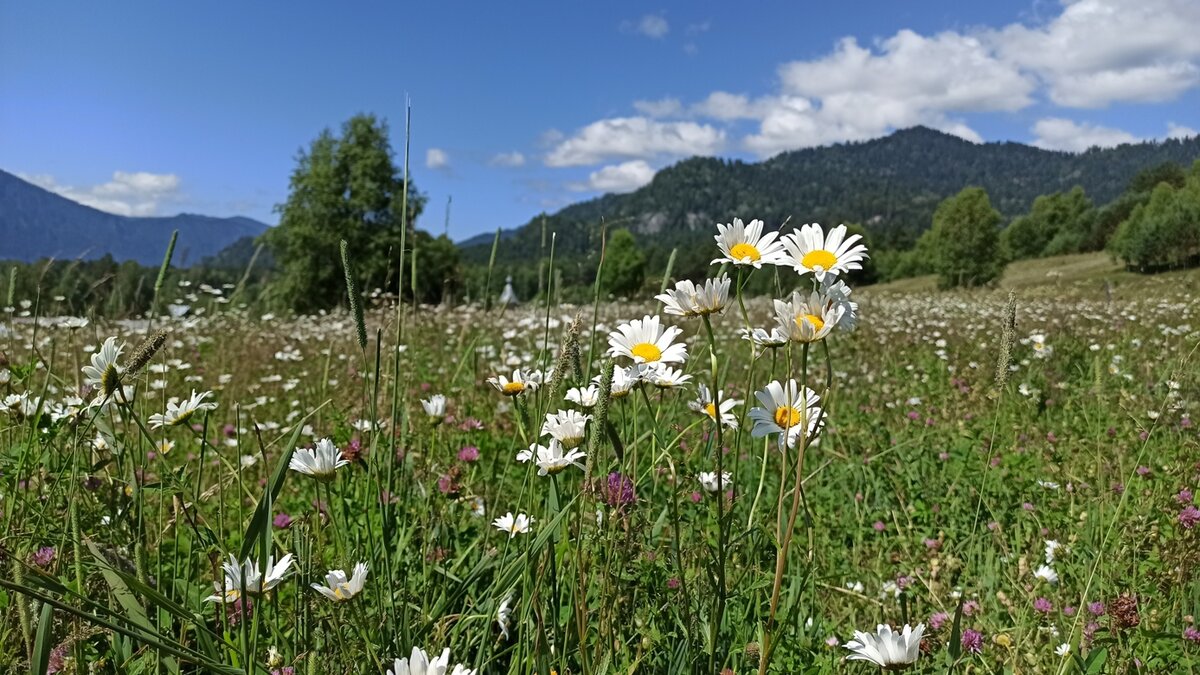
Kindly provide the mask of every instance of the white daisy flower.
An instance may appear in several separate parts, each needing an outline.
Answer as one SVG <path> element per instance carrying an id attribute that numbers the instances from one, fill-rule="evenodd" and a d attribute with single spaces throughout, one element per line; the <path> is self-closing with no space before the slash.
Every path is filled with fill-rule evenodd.
<path id="1" fill-rule="evenodd" d="M 1055 570 L 1048 565 L 1041 565 L 1034 573 L 1034 577 L 1045 581 L 1053 585 L 1058 583 L 1059 577 Z"/>
<path id="2" fill-rule="evenodd" d="M 647 381 L 655 387 L 661 389 L 669 389 L 678 388 L 683 386 L 692 379 L 691 375 L 684 374 L 681 370 L 672 368 L 665 365 L 661 364 L 651 368 L 644 374 L 643 379 Z"/>
<path id="3" fill-rule="evenodd" d="M 707 279 L 701 287 L 689 280 L 681 280 L 676 282 L 674 289 L 655 296 L 656 299 L 664 303 L 664 311 L 668 314 L 689 317 L 709 315 L 723 310 L 728 303 L 731 279 L 724 275 L 716 279 Z"/>
<path id="4" fill-rule="evenodd" d="M 637 366 L 632 366 L 625 368 L 618 366 L 614 366 L 613 378 L 611 385 L 610 395 L 613 400 L 617 400 L 626 397 L 641 381 L 641 375 Z M 599 375 L 592 379 L 598 384 L 602 378 Z M 597 387 L 597 397 L 599 393 L 599 389 Z"/>
<path id="5" fill-rule="evenodd" d="M 437 422 L 441 422 L 445 417 L 447 400 L 445 396 L 441 394 L 436 394 L 427 399 L 420 400 L 426 415 Z"/>
<path id="6" fill-rule="evenodd" d="M 833 307 L 842 309 L 841 317 L 837 323 L 837 329 L 847 332 L 853 331 L 857 325 L 859 304 L 849 299 L 853 290 L 842 280 L 831 277 L 827 277 L 825 282 L 821 286 L 820 292 L 827 303 Z"/>
<path id="7" fill-rule="evenodd" d="M 510 539 L 514 537 L 518 534 L 525 534 L 529 532 L 534 519 L 526 514 L 518 513 L 515 517 L 510 511 L 503 516 L 499 517 L 493 521 L 493 525 L 498 529 L 509 534 Z"/>
<path id="8" fill-rule="evenodd" d="M 735 430 L 738 426 L 737 417 L 731 413 L 732 408 L 741 404 L 740 400 L 725 398 L 723 392 L 718 395 L 719 407 L 714 404 L 711 393 L 705 384 L 701 383 L 698 386 L 698 398 L 688 403 L 689 408 L 695 412 L 706 414 L 710 419 L 717 421 L 719 412 L 719 420 L 722 426 Z"/>
<path id="9" fill-rule="evenodd" d="M 748 329 L 744 328 L 740 330 L 743 339 L 751 342 L 757 346 L 764 349 L 774 349 L 786 345 L 789 341 L 788 334 L 782 331 L 778 327 L 774 327 L 769 330 L 758 328 Z"/>
<path id="10" fill-rule="evenodd" d="M 235 602 L 244 596 L 257 596 L 270 591 L 278 585 L 286 576 L 293 558 L 292 554 L 285 555 L 276 563 L 273 556 L 269 556 L 264 569 L 260 569 L 259 562 L 252 558 L 248 558 L 240 563 L 234 555 L 230 553 L 229 560 L 222 565 L 224 576 L 224 585 L 214 582 L 215 594 L 207 597 L 205 601 L 228 603 Z"/>
<path id="11" fill-rule="evenodd" d="M 658 316 L 646 316 L 640 320 L 633 320 L 619 326 L 617 330 L 609 333 L 610 355 L 628 357 L 637 364 L 664 363 L 681 363 L 687 360 L 686 345 L 673 342 L 683 331 L 677 327 L 662 327 Z"/>
<path id="12" fill-rule="evenodd" d="M 586 457 L 586 453 L 575 449 L 567 449 L 564 453 L 564 448 L 557 439 L 552 438 L 548 446 L 536 446 L 536 463 L 539 468 L 538 475 L 543 476 L 556 474 L 573 465 L 580 469 L 584 469 L 583 465 L 579 463 L 580 459 Z"/>
<path id="13" fill-rule="evenodd" d="M 775 434 L 780 434 L 780 444 L 786 444 L 789 448 L 794 447 L 802 434 L 806 433 L 810 439 L 823 422 L 819 398 L 815 391 L 805 386 L 800 386 L 793 378 L 784 385 L 777 381 L 772 381 L 763 390 L 756 392 L 756 397 L 763 407 L 752 408 L 748 413 L 753 423 L 751 434 L 754 438 Z"/>
<path id="14" fill-rule="evenodd" d="M 871 662 L 886 670 L 903 668 L 915 662 L 919 656 L 920 643 L 925 624 L 919 624 L 915 629 L 906 624 L 901 633 L 894 632 L 888 625 L 878 624 L 876 635 L 855 630 L 855 639 L 842 646 L 854 652 L 848 656 L 846 660 L 862 660 Z"/>
<path id="15" fill-rule="evenodd" d="M 91 364 L 82 368 L 82 372 L 85 377 L 85 383 L 94 387 L 100 392 L 101 398 L 111 395 L 119 386 L 122 369 L 117 362 L 123 351 L 123 346 L 117 346 L 115 337 L 109 337 L 104 342 L 99 350 L 91 355 Z"/>
<path id="16" fill-rule="evenodd" d="M 551 436 L 565 448 L 570 449 L 579 446 L 585 438 L 586 424 L 592 417 L 574 410 L 560 410 L 556 413 L 548 413 L 540 432 L 543 436 L 547 435 Z"/>
<path id="17" fill-rule="evenodd" d="M 311 587 L 329 599 L 338 602 L 349 600 L 362 591 L 368 572 L 368 566 L 364 562 L 359 562 L 354 566 L 352 575 L 348 578 L 343 570 L 329 570 L 325 578 L 326 584 L 312 583 Z"/>
<path id="18" fill-rule="evenodd" d="M 342 453 L 329 438 L 318 440 L 314 449 L 302 448 L 295 449 L 289 464 L 290 469 L 324 480 L 332 479 L 336 470 L 351 463 L 343 457 Z"/>
<path id="19" fill-rule="evenodd" d="M 500 630 L 505 641 L 510 640 L 510 630 L 512 625 L 511 616 L 511 610 L 512 594 L 510 593 L 500 603 L 497 610 L 496 622 Z"/>
<path id="20" fill-rule="evenodd" d="M 151 429 L 179 426 L 187 422 L 197 411 L 211 411 L 216 409 L 218 404 L 214 402 L 205 402 L 206 397 L 211 396 L 212 392 L 208 391 L 197 394 L 194 389 L 190 398 L 179 402 L 172 400 L 167 402 L 165 414 L 152 414 L 148 419 Z"/>
<path id="21" fill-rule="evenodd" d="M 599 389 L 596 385 L 591 385 L 582 388 L 576 387 L 568 390 L 565 397 L 567 401 L 588 409 L 592 408 L 598 403 Z"/>
<path id="22" fill-rule="evenodd" d="M 414 647 L 409 658 L 395 658 L 392 667 L 387 670 L 387 675 L 475 675 L 476 671 L 458 663 L 451 669 L 449 665 L 449 648 L 445 648 L 438 657 L 431 659 L 424 650 Z"/>
<path id="23" fill-rule="evenodd" d="M 861 269 L 861 261 L 868 257 L 866 245 L 856 244 L 862 237 L 859 235 L 846 236 L 847 230 L 843 224 L 834 228 L 826 235 L 819 224 L 814 223 L 805 225 L 782 238 L 782 244 L 786 252 L 779 264 L 786 266 L 790 265 L 800 274 L 813 273 L 818 282 L 824 281 L 826 275 L 834 276 L 854 270 Z"/>
<path id="24" fill-rule="evenodd" d="M 794 291 L 790 301 L 774 300 L 775 316 L 778 328 L 793 341 L 802 343 L 816 342 L 825 338 L 837 324 L 845 311 L 844 307 L 829 302 L 819 292 L 814 291 L 806 295 L 799 291 Z"/>
<path id="25" fill-rule="evenodd" d="M 1055 654 L 1061 657 L 1065 657 L 1070 653 L 1071 647 L 1069 643 L 1061 643 L 1055 650 Z"/>
<path id="26" fill-rule="evenodd" d="M 702 472 L 698 475 L 697 479 L 705 491 L 710 493 L 719 491 L 731 482 L 731 472 L 722 472 L 720 481 L 718 481 L 716 472 Z"/>
<path id="27" fill-rule="evenodd" d="M 526 391 L 532 391 L 536 389 L 538 385 L 538 381 L 533 377 L 534 373 L 523 374 L 519 368 L 514 370 L 511 380 L 503 375 L 499 375 L 488 379 L 489 383 L 504 395 L 512 397 L 520 394 Z"/>
<path id="28" fill-rule="evenodd" d="M 762 234 L 763 221 L 756 219 L 745 225 L 739 218 L 734 218 L 731 225 L 717 224 L 718 234 L 714 237 L 724 257 L 713 260 L 711 264 L 726 263 L 737 265 L 750 265 L 759 269 L 763 263 L 779 264 L 784 255 L 783 244 L 777 240 L 778 232 Z"/>

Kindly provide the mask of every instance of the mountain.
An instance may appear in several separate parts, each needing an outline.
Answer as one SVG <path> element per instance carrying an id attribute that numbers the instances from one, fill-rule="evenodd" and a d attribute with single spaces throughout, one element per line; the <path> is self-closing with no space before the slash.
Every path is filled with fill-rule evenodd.
<path id="1" fill-rule="evenodd" d="M 824 224 L 857 223 L 867 227 L 873 248 L 906 248 L 929 226 L 937 203 L 967 186 L 984 186 L 996 208 L 1008 218 L 1026 212 L 1037 196 L 1081 186 L 1096 205 L 1115 199 L 1139 171 L 1168 161 L 1187 166 L 1200 157 L 1200 137 L 1125 145 L 1075 154 L 1046 150 L 1013 142 L 976 144 L 929 128 L 914 127 L 878 139 L 786 152 L 758 164 L 712 158 L 689 158 L 659 172 L 649 184 L 629 194 L 610 194 L 536 217 L 524 226 L 505 232 L 496 259 L 512 270 L 540 248 L 543 230 L 557 233 L 556 254 L 566 261 L 598 249 L 599 222 L 630 229 L 649 255 L 650 265 L 662 265 L 671 249 L 679 247 L 678 273 L 689 274 L 693 262 L 714 257 L 714 223 L 759 218 L 775 228 L 790 216 L 793 226 L 814 221 Z M 481 235 L 461 243 L 466 261 L 487 263 L 493 235 Z"/>
<path id="2" fill-rule="evenodd" d="M 73 259 L 94 259 L 109 255 L 118 261 L 134 260 L 141 264 L 155 266 L 160 264 L 174 229 L 180 232 L 173 260 L 177 266 L 190 266 L 218 253 L 241 238 L 257 236 L 267 229 L 267 224 L 245 217 L 218 218 L 193 214 L 182 214 L 166 217 L 128 217 L 107 213 L 69 200 L 0 170 L 0 260 L 34 261 L 42 258 Z"/>

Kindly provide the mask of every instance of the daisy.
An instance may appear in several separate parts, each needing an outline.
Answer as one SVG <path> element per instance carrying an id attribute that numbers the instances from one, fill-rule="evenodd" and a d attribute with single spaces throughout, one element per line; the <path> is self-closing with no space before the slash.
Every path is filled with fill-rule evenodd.
<path id="1" fill-rule="evenodd" d="M 578 463 L 580 459 L 586 457 L 586 453 L 575 449 L 569 449 L 564 453 L 564 449 L 557 439 L 551 439 L 549 446 L 536 446 L 536 463 L 539 468 L 538 475 L 543 476 L 556 474 L 561 472 L 572 465 L 584 470 L 583 464 Z"/>
<path id="2" fill-rule="evenodd" d="M 852 331 L 856 328 L 858 317 L 858 303 L 849 299 L 852 290 L 845 282 L 839 279 L 831 281 L 832 277 L 827 277 L 821 288 L 821 294 L 830 306 L 842 310 L 841 318 L 837 322 L 837 329 L 847 332 Z"/>
<path id="3" fill-rule="evenodd" d="M 520 394 L 526 391 L 532 391 L 536 389 L 538 385 L 537 381 L 532 377 L 533 373 L 523 375 L 519 368 L 514 370 L 511 380 L 503 375 L 499 375 L 495 377 L 489 378 L 488 382 L 504 395 L 512 397 Z"/>
<path id="4" fill-rule="evenodd" d="M 871 662 L 886 670 L 903 668 L 915 662 L 919 655 L 920 644 L 925 624 L 919 624 L 915 629 L 906 624 L 901 633 L 894 632 L 888 625 L 879 624 L 875 635 L 855 630 L 855 639 L 842 646 L 853 652 L 846 660 L 862 660 Z"/>
<path id="5" fill-rule="evenodd" d="M 698 398 L 692 401 L 688 405 L 691 410 L 705 414 L 716 422 L 718 410 L 714 403 L 710 392 L 705 384 L 701 383 L 698 386 Z M 743 403 L 739 400 L 725 398 L 723 393 L 718 394 L 720 421 L 721 425 L 727 428 L 734 429 L 738 428 L 738 419 L 730 412 L 732 408 Z"/>
<path id="6" fill-rule="evenodd" d="M 845 309 L 827 301 L 819 292 L 814 291 L 807 295 L 795 290 L 790 301 L 774 300 L 777 325 L 780 331 L 788 336 L 792 341 L 804 343 L 816 342 L 825 338 L 838 323 Z"/>
<path id="7" fill-rule="evenodd" d="M 512 513 L 508 512 L 503 516 L 499 517 L 493 521 L 493 525 L 498 529 L 508 533 L 511 539 L 518 534 L 525 534 L 529 532 L 534 519 L 526 514 L 520 512 L 514 517 Z"/>
<path id="8" fill-rule="evenodd" d="M 610 355 L 628 357 L 638 364 L 684 362 L 687 357 L 685 344 L 673 344 L 673 340 L 683 332 L 677 327 L 662 327 L 658 316 L 646 316 L 640 320 L 633 320 L 619 326 L 617 330 L 609 333 Z"/>
<path id="9" fill-rule="evenodd" d="M 762 235 L 763 221 L 756 219 L 745 225 L 739 218 L 734 218 L 731 225 L 717 224 L 718 234 L 714 237 L 724 257 L 713 260 L 711 264 L 730 263 L 737 265 L 750 265 L 760 269 L 763 263 L 780 264 L 784 253 L 782 243 L 776 241 L 777 231 Z"/>
<path id="10" fill-rule="evenodd" d="M 165 414 L 153 414 L 149 417 L 150 429 L 179 426 L 187 422 L 197 411 L 211 411 L 217 408 L 217 402 L 205 402 L 206 397 L 211 396 L 212 392 L 208 391 L 197 394 L 194 389 L 190 398 L 182 401 L 168 401 Z"/>
<path id="11" fill-rule="evenodd" d="M 623 368 L 619 366 L 614 366 L 613 378 L 612 380 L 610 394 L 611 399 L 615 400 L 623 398 L 629 394 L 635 386 L 641 382 L 641 375 L 637 366 L 632 366 L 627 368 Z M 598 384 L 602 378 L 599 375 L 592 379 Z M 597 388 L 597 396 L 599 391 Z"/>
<path id="12" fill-rule="evenodd" d="M 497 610 L 496 622 L 506 642 L 510 638 L 511 618 L 511 609 L 512 595 L 510 592 L 501 602 Z"/>
<path id="13" fill-rule="evenodd" d="M 228 603 L 234 602 L 242 598 L 244 594 L 248 596 L 258 596 L 270 591 L 278 585 L 287 574 L 292 560 L 292 554 L 287 554 L 276 563 L 273 556 L 268 557 L 265 568 L 265 578 L 257 560 L 248 558 L 240 563 L 234 555 L 230 554 L 228 562 L 223 563 L 224 585 L 214 582 L 215 594 L 207 597 L 205 601 Z"/>
<path id="14" fill-rule="evenodd" d="M 573 410 L 560 410 L 556 413 L 548 413 L 541 429 L 541 436 L 550 435 L 565 448 L 570 449 L 580 446 L 585 436 L 585 430 L 586 424 L 592 417 Z"/>
<path id="15" fill-rule="evenodd" d="M 332 479 L 336 470 L 350 463 L 336 447 L 329 438 L 318 440 L 314 449 L 302 448 L 296 449 L 288 466 L 293 470 L 324 480 Z"/>
<path id="16" fill-rule="evenodd" d="M 855 244 L 861 239 L 861 235 L 846 236 L 847 229 L 843 224 L 833 228 L 826 236 L 819 224 L 814 223 L 805 225 L 782 238 L 782 244 L 786 252 L 778 264 L 785 266 L 791 265 L 799 274 L 813 273 L 818 282 L 824 281 L 826 275 L 834 276 L 853 270 L 861 270 L 861 261 L 868 257 L 866 245 Z"/>
<path id="17" fill-rule="evenodd" d="M 567 391 L 565 398 L 567 401 L 588 409 L 592 408 L 598 403 L 599 389 L 596 385 L 589 385 L 588 387 L 580 388 L 572 388 Z"/>
<path id="18" fill-rule="evenodd" d="M 85 383 L 96 388 L 106 397 L 110 396 L 117 388 L 120 382 L 121 367 L 116 363 L 123 350 L 123 346 L 117 346 L 115 337 L 109 337 L 104 342 L 99 350 L 91 356 L 91 364 L 81 369 L 85 377 Z"/>
<path id="19" fill-rule="evenodd" d="M 664 311 L 668 314 L 689 317 L 709 315 L 723 310 L 728 302 L 731 279 L 724 275 L 716 279 L 707 279 L 701 287 L 689 280 L 681 280 L 675 283 L 675 288 L 654 297 L 664 304 Z"/>
<path id="20" fill-rule="evenodd" d="M 1041 565 L 1034 573 L 1034 577 L 1045 581 L 1053 585 L 1058 583 L 1059 577 L 1055 570 L 1048 565 Z"/>
<path id="21" fill-rule="evenodd" d="M 532 443 L 528 449 L 517 451 L 516 460 L 521 463 L 525 463 L 532 460 L 537 454 L 540 449 L 544 449 L 544 447 L 537 443 Z"/>
<path id="22" fill-rule="evenodd" d="M 1055 650 L 1056 655 L 1060 657 L 1064 657 L 1068 655 L 1071 647 L 1069 643 L 1061 643 Z"/>
<path id="23" fill-rule="evenodd" d="M 439 656 L 431 660 L 426 652 L 420 648 L 414 647 L 409 658 L 395 658 L 392 667 L 387 670 L 387 675 L 475 675 L 476 671 L 468 668 L 461 664 L 456 664 L 451 671 L 449 664 L 449 648 L 445 648 Z"/>
<path id="24" fill-rule="evenodd" d="M 719 491 L 731 482 L 731 472 L 722 472 L 720 481 L 718 482 L 716 472 L 701 472 L 697 478 L 704 490 L 711 493 Z"/>
<path id="25" fill-rule="evenodd" d="M 774 349 L 788 344 L 789 340 L 788 335 L 777 327 L 773 327 L 769 331 L 763 328 L 745 329 L 741 329 L 742 339 L 747 340 L 759 347 L 764 349 Z"/>
<path id="26" fill-rule="evenodd" d="M 822 417 L 819 397 L 811 388 L 799 386 L 795 379 L 787 381 L 786 386 L 777 381 L 773 381 L 755 395 L 763 407 L 754 407 L 748 413 L 753 422 L 751 435 L 756 438 L 780 433 L 780 444 L 785 444 L 790 448 L 795 446 L 802 432 L 811 438 L 822 422 Z"/>
<path id="27" fill-rule="evenodd" d="M 662 389 L 669 389 L 678 388 L 684 386 L 693 376 L 684 374 L 681 370 L 672 368 L 665 365 L 660 365 L 650 369 L 644 374 L 644 379 L 657 388 Z"/>
<path id="28" fill-rule="evenodd" d="M 426 415 L 436 423 L 440 423 L 445 418 L 446 410 L 446 397 L 441 394 L 435 394 L 429 399 L 422 399 L 421 403 Z"/>
<path id="29" fill-rule="evenodd" d="M 348 580 L 344 570 L 329 570 L 325 578 L 326 582 L 324 585 L 316 583 L 311 584 L 312 588 L 331 600 L 338 602 L 349 600 L 363 590 L 368 572 L 368 567 L 364 562 L 359 562 L 354 567 L 352 575 Z"/>

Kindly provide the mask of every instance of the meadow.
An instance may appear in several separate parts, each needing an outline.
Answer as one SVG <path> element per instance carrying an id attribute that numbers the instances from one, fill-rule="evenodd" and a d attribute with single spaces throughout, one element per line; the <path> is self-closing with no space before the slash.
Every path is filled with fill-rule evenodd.
<path id="1" fill-rule="evenodd" d="M 1013 288 L 939 293 L 919 286 L 846 289 L 854 274 L 801 266 L 753 265 L 713 245 L 712 279 L 700 291 L 664 283 L 665 301 L 600 299 L 578 307 L 543 298 L 518 306 L 414 306 L 377 292 L 358 299 L 358 310 L 287 317 L 227 299 L 234 288 L 191 285 L 165 289 L 155 318 L 119 321 L 60 316 L 51 297 L 12 298 L 0 317 L 0 562 L 0 665 L 13 672 L 500 673 L 817 673 L 878 671 L 1019 673 L 1194 673 L 1200 657 L 1199 509 L 1200 441 L 1189 411 L 1200 391 L 1197 273 L 1134 277 L 1092 261 L 1009 270 Z M 752 273 L 774 278 L 775 297 L 741 297 L 739 284 Z"/>

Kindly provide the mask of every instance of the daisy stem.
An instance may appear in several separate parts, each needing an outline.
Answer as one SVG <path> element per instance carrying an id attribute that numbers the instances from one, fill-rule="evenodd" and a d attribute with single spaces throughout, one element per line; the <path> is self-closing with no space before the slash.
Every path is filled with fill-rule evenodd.
<path id="1" fill-rule="evenodd" d="M 718 363 L 716 342 L 710 316 L 706 314 L 702 316 L 709 343 L 711 373 L 713 390 L 712 395 L 715 441 L 715 449 L 717 461 L 717 482 L 718 486 L 716 504 L 718 533 L 716 583 L 713 618 L 711 625 L 709 672 L 716 672 L 716 657 L 719 637 L 725 605 L 725 551 L 724 486 L 722 435 L 722 421 Z"/>

